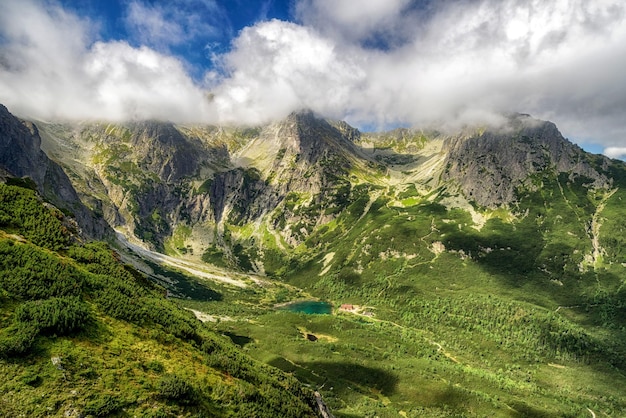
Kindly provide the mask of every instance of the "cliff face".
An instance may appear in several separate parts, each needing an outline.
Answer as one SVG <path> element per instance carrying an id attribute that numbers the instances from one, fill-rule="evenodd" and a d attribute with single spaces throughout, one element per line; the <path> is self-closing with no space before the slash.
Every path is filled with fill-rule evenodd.
<path id="1" fill-rule="evenodd" d="M 187 221 L 198 222 L 210 218 L 211 213 L 192 211 L 195 201 L 191 183 L 202 176 L 204 171 L 210 174 L 213 170 L 211 163 L 221 166 L 230 167 L 229 155 L 225 148 L 219 144 L 206 143 L 195 136 L 184 134 L 170 123 L 148 121 L 119 126 L 101 124 L 83 127 L 74 139 L 75 143 L 84 143 L 86 137 L 93 145 L 94 152 L 91 159 L 92 168 L 106 189 L 105 200 L 110 199 L 109 221 L 114 227 L 122 226 L 141 239 L 155 244 L 157 249 L 163 249 L 163 239 L 171 234 L 177 224 Z M 205 205 L 209 210 L 211 205 Z"/>
<path id="2" fill-rule="evenodd" d="M 110 229 L 104 220 L 97 217 L 87 208 L 82 203 L 68 177 L 60 166 L 51 160 L 47 156 L 41 149 L 41 139 L 38 129 L 33 123 L 20 120 L 12 115 L 4 106 L 0 105 L 0 166 L 8 175 L 16 177 L 28 177 L 35 183 L 40 194 L 56 206 L 69 212 L 75 217 L 84 234 L 90 237 L 101 238 L 112 235 Z"/>
<path id="3" fill-rule="evenodd" d="M 132 148 L 133 154 L 142 157 L 137 161 L 140 169 L 156 174 L 164 182 L 174 182 L 191 175 L 195 174 L 199 167 L 200 162 L 208 158 L 208 152 L 199 141 L 192 138 L 187 138 L 170 123 L 154 122 L 140 122 L 129 126 L 130 136 L 129 144 Z"/>
<path id="4" fill-rule="evenodd" d="M 514 202 L 516 198 L 516 188 L 521 187 L 533 188 L 529 178 L 535 174 L 549 171 L 555 174 L 566 173 L 572 179 L 579 177 L 585 178 L 585 182 L 594 187 L 609 188 L 612 180 L 600 172 L 608 168 L 609 160 L 603 156 L 593 165 L 580 148 L 565 139 L 553 123 L 535 120 L 525 115 L 516 115 L 510 119 L 505 126 L 448 138 L 444 143 L 444 150 L 447 154 L 442 180 L 456 182 L 465 196 L 481 206 L 493 207 Z"/>
<path id="5" fill-rule="evenodd" d="M 264 127 L 257 138 L 253 139 L 244 149 L 237 153 L 237 159 L 240 164 L 255 167 L 283 196 L 290 191 L 306 191 L 312 194 L 325 194 L 328 188 L 328 178 L 345 175 L 352 165 L 356 149 L 350 140 L 338 129 L 332 126 L 325 120 L 316 117 L 310 112 L 298 112 L 290 115 L 286 120 Z"/>
<path id="6" fill-rule="evenodd" d="M 329 219 L 324 213 L 338 208 L 351 186 L 348 177 L 350 170 L 361 159 L 357 155 L 357 148 L 342 131 L 309 112 L 298 112 L 290 115 L 286 120 L 264 127 L 257 138 L 253 139 L 247 146 L 237 153 L 236 161 L 240 164 L 254 168 L 265 182 L 267 186 L 262 195 L 265 213 L 279 207 L 279 211 L 274 218 L 276 227 L 281 229 L 283 236 L 287 241 L 295 243 L 297 239 L 290 229 L 278 226 L 302 223 L 301 228 L 310 229 L 315 225 Z M 299 203 L 295 205 L 284 204 L 286 197 Z M 304 207 L 317 209 L 305 211 L 297 209 Z"/>

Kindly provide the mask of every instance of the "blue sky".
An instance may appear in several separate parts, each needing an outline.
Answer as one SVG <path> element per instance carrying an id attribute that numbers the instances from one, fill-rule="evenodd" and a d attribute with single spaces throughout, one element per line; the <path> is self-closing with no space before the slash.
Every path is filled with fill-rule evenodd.
<path id="1" fill-rule="evenodd" d="M 103 1 L 85 0 L 61 0 L 60 4 L 66 9 L 86 18 L 94 20 L 99 26 L 99 36 L 106 41 L 125 40 L 135 47 L 145 45 L 172 53 L 192 65 L 191 71 L 196 78 L 200 78 L 207 69 L 212 66 L 211 54 L 222 54 L 230 50 L 230 43 L 240 30 L 264 20 L 277 19 L 287 21 L 293 19 L 293 2 L 289 0 L 269 0 L 263 1 L 241 0 L 224 0 L 220 1 L 208 0 L 175 1 L 159 0 L 134 1 L 130 0 L 107 0 Z M 181 26 L 183 32 L 192 32 L 179 43 L 174 38 L 168 43 L 149 32 L 143 34 L 131 17 L 145 18 L 151 11 L 153 15 L 160 15 L 171 23 Z M 200 21 L 211 30 L 193 32 L 186 17 L 196 14 Z M 178 16 L 173 11 L 181 12 Z"/>
<path id="2" fill-rule="evenodd" d="M 621 0 L 563 0 L 550 2 L 533 0 L 306 0 L 0 0 L 0 101 L 19 116 L 43 119 L 80 119 L 119 120 L 155 118 L 184 123 L 258 124 L 285 117 L 291 111 L 304 108 L 363 127 L 379 126 L 458 127 L 468 124 L 499 123 L 502 113 L 521 112 L 555 122 L 565 136 L 592 151 L 616 157 L 626 156 L 626 76 L 626 4 Z"/>

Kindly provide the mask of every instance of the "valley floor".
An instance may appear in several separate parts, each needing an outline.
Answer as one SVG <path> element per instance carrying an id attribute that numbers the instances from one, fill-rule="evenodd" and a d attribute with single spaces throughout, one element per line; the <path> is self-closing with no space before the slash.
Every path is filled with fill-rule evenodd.
<path id="1" fill-rule="evenodd" d="M 266 279 L 264 287 L 242 279 L 236 274 L 238 284 L 208 276 L 199 276 L 203 283 L 221 295 L 219 300 L 201 301 L 190 295 L 178 300 L 180 304 L 194 312 L 209 327 L 225 335 L 257 359 L 288 372 L 320 392 L 336 417 L 376 416 L 380 417 L 455 416 L 471 417 L 582 416 L 620 416 L 626 413 L 626 400 L 621 389 L 626 387 L 626 377 L 611 365 L 564 355 L 550 358 L 537 352 L 534 357 L 521 353 L 515 342 L 488 335 L 483 331 L 437 322 L 437 314 L 432 316 L 434 323 L 423 327 L 398 307 L 368 304 L 366 309 L 352 301 L 327 299 L 335 306 L 331 315 L 312 315 L 276 309 L 276 305 L 294 300 L 315 299 L 312 295 L 299 289 Z M 167 258 L 167 264 L 191 274 L 198 269 L 182 259 Z M 153 261 L 164 261 L 143 249 L 140 255 L 150 254 Z"/>

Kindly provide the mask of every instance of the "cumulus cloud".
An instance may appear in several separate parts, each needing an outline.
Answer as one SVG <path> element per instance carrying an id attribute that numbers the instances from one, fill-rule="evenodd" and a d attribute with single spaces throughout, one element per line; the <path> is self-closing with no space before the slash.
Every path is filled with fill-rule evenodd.
<path id="1" fill-rule="evenodd" d="M 604 151 L 605 155 L 611 158 L 616 158 L 622 159 L 626 157 L 626 147 L 606 147 Z"/>
<path id="2" fill-rule="evenodd" d="M 153 6 L 146 5 L 140 2 L 134 1 L 129 4 L 128 13 L 125 20 L 128 28 L 141 43 L 150 43 L 158 45 L 164 45 L 179 44 L 185 41 L 187 35 L 183 26 L 174 20 L 170 20 L 165 10 L 159 5 Z"/>
<path id="3" fill-rule="evenodd" d="M 162 54 L 146 47 L 134 48 L 125 42 L 94 42 L 96 35 L 90 32 L 91 23 L 67 12 L 58 6 L 27 0 L 5 0 L 0 15 L 0 34 L 4 42 L 0 46 L 0 98 L 13 112 L 24 116 L 45 119 L 100 119 L 121 120 L 133 118 L 154 118 L 183 121 L 214 121 L 214 116 L 204 91 L 194 84 L 186 72 L 183 64 L 176 58 Z"/>
<path id="4" fill-rule="evenodd" d="M 335 51 L 335 45 L 330 39 L 322 37 L 305 27 L 293 23 L 271 20 L 243 30 L 234 42 L 232 51 L 223 57 L 222 65 L 228 76 L 217 81 L 214 89 L 216 105 L 222 118 L 232 122 L 243 121 L 249 123 L 257 123 L 286 116 L 289 112 L 306 107 L 330 116 L 341 116 L 366 78 L 357 57 L 353 59 L 341 51 Z"/>
<path id="5" fill-rule="evenodd" d="M 626 80 L 622 74 L 626 64 L 626 7 L 621 0 L 561 0 L 549 2 L 541 0 L 372 0 L 360 2 L 357 8 L 351 0 L 295 0 L 296 22 L 264 21 L 243 29 L 232 42 L 230 50 L 215 59 L 216 66 L 207 72 L 201 87 L 191 80 L 184 64 L 167 49 L 202 37 L 192 27 L 214 30 L 217 20 L 195 21 L 216 4 L 213 0 L 177 0 L 170 4 L 132 0 L 125 21 L 146 46 L 135 47 L 125 42 L 94 42 L 98 35 L 91 32 L 92 24 L 46 2 L 5 0 L 0 7 L 0 98 L 14 110 L 37 117 L 98 118 L 155 117 L 189 121 L 231 123 L 260 123 L 284 116 L 294 109 L 306 108 L 359 125 L 417 125 L 488 122 L 502 113 L 523 112 L 556 122 L 566 136 L 607 146 L 607 154 L 617 155 L 626 138 Z M 201 16 L 189 8 L 196 4 L 203 6 Z M 206 89 L 211 91 L 212 103 L 206 101 Z"/>
<path id="6" fill-rule="evenodd" d="M 85 57 L 82 74 L 90 85 L 89 91 L 91 102 L 97 106 L 97 111 L 89 109 L 90 114 L 103 114 L 115 120 L 156 118 L 163 120 L 188 121 L 210 121 L 214 119 L 206 93 L 193 83 L 178 60 L 168 56 L 164 56 L 146 47 L 134 48 L 123 42 L 99 43 L 93 45 Z"/>
<path id="7" fill-rule="evenodd" d="M 372 40 L 377 37 L 385 43 L 389 42 L 399 35 L 403 35 L 402 30 L 403 11 L 409 6 L 411 0 L 372 0 L 359 2 L 357 6 L 353 0 L 301 0 L 296 5 L 296 15 L 305 25 L 317 28 L 334 37 L 341 37 L 350 41 L 362 42 Z"/>
<path id="8" fill-rule="evenodd" d="M 224 59 L 231 74 L 221 85 L 220 106 L 225 112 L 244 107 L 247 115 L 261 115 L 296 106 L 311 107 L 324 114 L 342 114 L 354 123 L 407 124 L 421 125 L 449 121 L 460 123 L 489 121 L 502 112 L 525 112 L 557 122 L 566 135 L 576 138 L 595 138 L 608 146 L 624 141 L 623 116 L 626 106 L 626 80 L 621 73 L 626 63 L 626 9 L 620 0 L 564 0 L 553 2 L 534 0 L 489 0 L 432 2 L 425 10 L 404 1 L 371 1 L 349 8 L 349 1 L 301 0 L 296 7 L 301 25 L 283 22 L 262 23 L 245 30 Z M 382 48 L 372 48 L 371 36 L 383 38 L 386 34 L 403 42 L 381 42 Z M 315 59 L 304 59 L 310 51 Z"/>

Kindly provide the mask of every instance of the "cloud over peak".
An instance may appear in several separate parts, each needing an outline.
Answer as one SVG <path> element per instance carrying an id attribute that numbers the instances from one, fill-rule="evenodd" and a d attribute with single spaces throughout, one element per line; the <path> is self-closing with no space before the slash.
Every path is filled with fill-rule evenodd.
<path id="1" fill-rule="evenodd" d="M 326 115 L 364 125 L 488 122 L 501 113 L 521 111 L 556 122 L 566 135 L 616 148 L 623 147 L 626 131 L 623 115 L 626 110 L 626 80 L 622 75 L 626 62 L 626 7 L 621 0 L 563 0 L 548 2 L 537 0 L 367 0 L 355 7 L 352 0 L 295 0 L 295 21 L 264 20 L 242 29 L 230 42 L 230 49 L 208 60 L 201 82 L 189 75 L 191 63 L 178 51 L 186 45 L 194 45 L 195 53 L 206 54 L 204 43 L 233 33 L 225 23 L 223 4 L 215 0 L 177 0 L 163 4 L 137 0 L 125 4 L 124 23 L 133 40 L 100 41 L 93 28 L 98 17 L 82 18 L 51 3 L 33 0 L 5 0 L 0 7 L 0 98 L 19 114 L 43 118 L 164 118 L 172 120 L 223 123 L 259 123 L 282 117 L 293 110 L 306 107 Z"/>
<path id="2" fill-rule="evenodd" d="M 358 91 L 358 85 L 363 82 L 365 75 L 360 63 L 338 50 L 332 40 L 321 36 L 309 28 L 292 23 L 273 20 L 244 29 L 234 42 L 231 52 L 223 57 L 223 68 L 226 75 L 215 88 L 216 102 L 222 118 L 231 121 L 264 122 L 270 119 L 283 117 L 295 109 L 306 107 L 330 116 L 341 115 Z"/>

